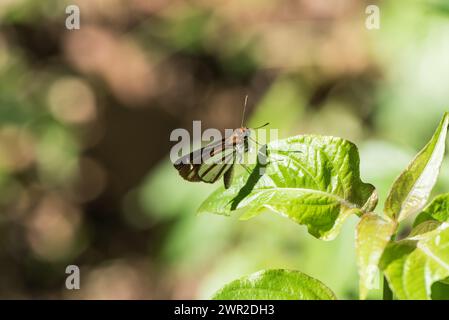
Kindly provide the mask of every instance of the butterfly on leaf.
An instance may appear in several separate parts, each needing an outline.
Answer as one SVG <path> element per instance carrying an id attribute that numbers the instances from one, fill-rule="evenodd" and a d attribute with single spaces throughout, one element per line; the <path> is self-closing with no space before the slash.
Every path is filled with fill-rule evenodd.
<path id="1" fill-rule="evenodd" d="M 174 164 L 175 167 L 183 178 L 188 181 L 195 182 L 200 182 L 213 183 L 223 177 L 225 189 L 229 188 L 232 182 L 235 164 L 239 163 L 244 153 L 249 152 L 249 142 L 251 129 L 243 126 L 243 116 L 241 128 L 236 128 L 230 136 L 221 140 L 210 144 L 178 159 Z M 244 114 L 247 101 L 246 96 L 243 113 Z M 264 127 L 269 123 L 257 128 L 256 129 Z"/>

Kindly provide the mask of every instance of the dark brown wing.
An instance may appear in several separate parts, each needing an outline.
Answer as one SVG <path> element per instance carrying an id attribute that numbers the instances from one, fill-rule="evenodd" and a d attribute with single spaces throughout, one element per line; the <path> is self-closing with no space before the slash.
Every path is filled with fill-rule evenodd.
<path id="1" fill-rule="evenodd" d="M 229 140 L 224 139 L 206 146 L 182 157 L 176 161 L 174 165 L 182 177 L 186 180 L 193 182 L 204 181 L 202 182 L 213 183 L 219 179 L 232 165 L 232 155 L 234 152 L 234 148 L 229 144 Z"/>

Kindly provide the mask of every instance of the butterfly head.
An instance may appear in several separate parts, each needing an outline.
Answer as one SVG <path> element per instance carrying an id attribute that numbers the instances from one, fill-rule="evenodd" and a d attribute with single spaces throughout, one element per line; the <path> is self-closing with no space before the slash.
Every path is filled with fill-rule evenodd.
<path id="1" fill-rule="evenodd" d="M 235 129 L 232 135 L 232 137 L 233 143 L 238 144 L 242 143 L 245 140 L 250 136 L 251 132 L 252 131 L 248 128 L 246 127 L 243 127 Z"/>

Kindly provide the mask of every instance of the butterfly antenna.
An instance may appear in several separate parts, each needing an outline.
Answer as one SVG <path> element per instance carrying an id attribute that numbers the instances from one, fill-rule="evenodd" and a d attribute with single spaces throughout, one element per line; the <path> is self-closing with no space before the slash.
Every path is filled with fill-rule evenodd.
<path id="1" fill-rule="evenodd" d="M 241 127 L 243 127 L 243 126 L 245 115 L 246 108 L 248 99 L 248 95 L 245 96 L 243 111 L 242 114 Z"/>
<path id="2" fill-rule="evenodd" d="M 255 130 L 260 129 L 269 125 L 271 123 L 268 122 L 266 123 L 265 124 L 255 128 L 252 128 Z"/>

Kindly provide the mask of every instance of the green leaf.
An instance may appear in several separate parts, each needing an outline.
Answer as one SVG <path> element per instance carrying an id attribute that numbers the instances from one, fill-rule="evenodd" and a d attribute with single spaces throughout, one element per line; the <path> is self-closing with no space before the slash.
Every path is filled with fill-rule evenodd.
<path id="1" fill-rule="evenodd" d="M 442 222 L 449 221 L 449 193 L 436 196 L 432 201 L 416 218 L 414 223 L 414 227 L 418 226 L 424 222 L 431 221 L 435 221 Z"/>
<path id="2" fill-rule="evenodd" d="M 449 300 L 449 286 L 447 283 L 440 281 L 441 282 L 437 282 L 432 285 L 432 300 Z"/>
<path id="3" fill-rule="evenodd" d="M 249 219 L 268 209 L 287 217 L 299 224 L 307 226 L 309 232 L 316 237 L 327 240 L 333 239 L 338 233 L 342 224 L 350 214 L 355 213 L 359 215 L 373 210 L 377 203 L 377 194 L 374 187 L 361 181 L 359 170 L 359 155 L 356 146 L 350 142 L 340 138 L 309 135 L 303 135 L 273 142 L 268 145 L 268 165 L 257 164 L 253 169 L 250 175 L 246 174 L 238 178 L 230 188 L 226 190 L 222 187 L 215 191 L 199 208 L 199 213 L 212 213 L 226 215 L 230 215 L 232 211 L 237 209 L 242 214 L 242 219 Z"/>
<path id="4" fill-rule="evenodd" d="M 418 212 L 423 208 L 427 201 L 433 187 L 437 179 L 444 154 L 446 141 L 447 129 L 449 121 L 449 114 L 446 112 L 438 127 L 428 144 L 424 147 L 395 181 L 386 200 L 384 212 L 390 217 L 399 221 L 403 220 L 409 216 Z"/>
<path id="5" fill-rule="evenodd" d="M 319 281 L 305 274 L 298 271 L 280 270 L 265 270 L 231 282 L 218 291 L 212 298 L 216 300 L 335 300 L 336 298 L 332 291 Z"/>
<path id="6" fill-rule="evenodd" d="M 363 216 L 358 225 L 356 231 L 356 247 L 357 261 L 360 279 L 359 285 L 360 289 L 360 298 L 365 300 L 369 290 L 375 288 L 375 281 L 379 272 L 378 265 L 385 248 L 390 240 L 395 231 L 397 226 L 396 222 L 390 220 L 386 220 L 379 216 L 371 213 L 368 213 Z"/>
<path id="7" fill-rule="evenodd" d="M 449 275 L 449 223 L 443 223 L 436 229 L 407 239 L 390 245 L 386 249 L 380 265 L 390 285 L 390 287 L 399 299 L 431 299 L 432 295 L 432 285 L 437 282 L 446 279 Z"/>

